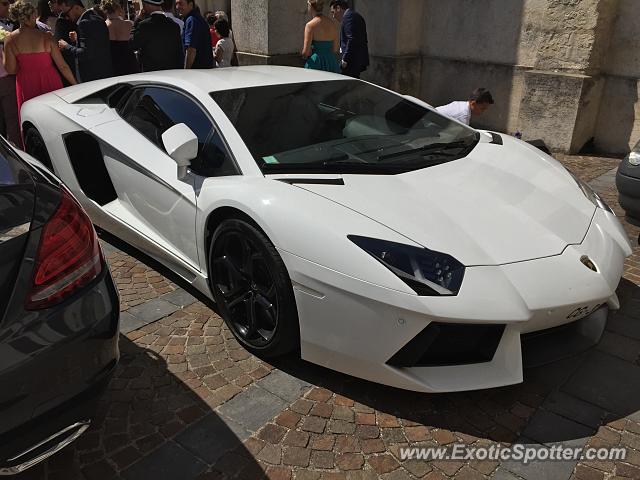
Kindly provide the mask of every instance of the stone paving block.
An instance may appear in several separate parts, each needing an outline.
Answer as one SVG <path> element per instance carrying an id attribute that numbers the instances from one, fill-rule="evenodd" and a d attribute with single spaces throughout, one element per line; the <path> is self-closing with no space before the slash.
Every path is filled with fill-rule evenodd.
<path id="1" fill-rule="evenodd" d="M 543 408 L 562 416 L 592 428 L 596 429 L 600 426 L 602 421 L 606 414 L 604 409 L 583 401 L 560 391 L 556 391 L 549 396 L 543 404 Z"/>
<path id="2" fill-rule="evenodd" d="M 595 433 L 595 429 L 575 422 L 551 412 L 539 410 L 533 416 L 523 432 L 523 436 L 543 444 L 550 444 L 554 442 L 563 442 L 578 439 L 589 438 Z"/>
<path id="3" fill-rule="evenodd" d="M 569 358 L 554 362 L 552 366 L 546 365 L 524 370 L 524 378 L 525 382 L 536 382 L 551 388 L 557 388 L 564 384 L 579 367 L 581 366 L 588 354 L 584 354 Z"/>
<path id="4" fill-rule="evenodd" d="M 640 320 L 631 316 L 629 316 L 620 311 L 609 316 L 607 326 L 607 330 L 629 337 L 640 340 Z"/>
<path id="5" fill-rule="evenodd" d="M 542 479 L 565 480 L 569 480 L 578 462 L 577 460 L 534 460 L 526 464 L 522 461 L 509 460 L 503 462 L 492 478 L 495 479 L 511 480 L 513 478 L 506 474 L 511 473 L 525 480 L 538 480 Z M 538 444 L 532 439 L 521 437 L 515 442 L 526 446 L 526 448 L 547 449 L 552 448 L 554 444 L 542 446 Z M 566 447 L 573 447 L 584 446 L 584 442 L 578 443 L 574 441 L 564 441 L 559 443 Z M 500 472 L 504 469 L 507 472 Z"/>
<path id="6" fill-rule="evenodd" d="M 632 363 L 636 362 L 640 356 L 640 341 L 629 337 L 606 331 L 603 335 L 597 348 L 599 350 Z"/>
<path id="7" fill-rule="evenodd" d="M 122 477 L 127 480 L 151 479 L 156 480 L 174 480 L 178 478 L 185 480 L 193 479 L 206 469 L 206 465 L 192 454 L 180 446 L 173 442 L 168 442 L 151 454 L 138 462 L 121 473 Z"/>
<path id="8" fill-rule="evenodd" d="M 520 478 L 515 475 L 504 468 L 500 466 L 496 471 L 491 478 L 493 480 L 520 480 Z"/>
<path id="9" fill-rule="evenodd" d="M 619 414 L 626 415 L 640 410 L 640 367 L 612 356 L 600 352 L 594 351 L 561 390 L 583 400 Z"/>
<path id="10" fill-rule="evenodd" d="M 102 239 L 100 239 L 100 244 L 104 253 L 105 253 L 105 256 L 108 256 L 112 254 L 118 253 L 121 251 L 106 241 Z"/>
<path id="11" fill-rule="evenodd" d="M 280 370 L 275 370 L 269 375 L 258 381 L 257 384 L 266 390 L 281 398 L 289 403 L 292 403 L 301 398 L 311 386 L 309 383 L 286 373 Z"/>
<path id="12" fill-rule="evenodd" d="M 173 313 L 179 309 L 179 307 L 165 300 L 157 298 L 131 308 L 128 311 L 130 314 L 148 323 L 150 323 L 160 319 Z"/>
<path id="13" fill-rule="evenodd" d="M 227 452 L 236 448 L 241 445 L 243 441 L 250 437 L 249 433 L 236 423 L 220 417 L 214 413 L 205 417 L 185 430 L 176 437 L 175 441 L 187 450 L 199 457 L 203 459 L 210 464 L 214 463 Z"/>
<path id="14" fill-rule="evenodd" d="M 145 321 L 132 315 L 129 312 L 125 311 L 120 313 L 120 332 L 124 334 L 137 330 L 149 323 Z"/>
<path id="15" fill-rule="evenodd" d="M 256 431 L 288 406 L 288 402 L 259 386 L 254 384 L 246 390 L 224 404 L 219 409 L 219 413 L 225 417 L 235 421 L 251 432 Z"/>
<path id="16" fill-rule="evenodd" d="M 180 307 L 184 307 L 193 304 L 198 300 L 192 295 L 183 289 L 178 287 L 177 289 L 169 293 L 162 295 L 160 299 L 167 301 L 175 305 Z"/>

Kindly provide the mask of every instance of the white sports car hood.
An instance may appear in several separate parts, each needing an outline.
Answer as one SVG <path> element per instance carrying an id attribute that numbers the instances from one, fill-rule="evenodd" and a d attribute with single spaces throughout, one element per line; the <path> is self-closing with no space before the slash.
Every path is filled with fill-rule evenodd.
<path id="1" fill-rule="evenodd" d="M 466 265 L 498 265 L 560 254 L 568 244 L 581 244 L 588 229 L 596 207 L 585 197 L 575 182 L 560 164 L 527 145 L 506 137 L 503 145 L 481 143 L 465 158 L 441 165 L 399 175 L 343 175 L 345 185 L 299 185 L 304 188 L 379 222 L 427 248 L 450 254 Z"/>

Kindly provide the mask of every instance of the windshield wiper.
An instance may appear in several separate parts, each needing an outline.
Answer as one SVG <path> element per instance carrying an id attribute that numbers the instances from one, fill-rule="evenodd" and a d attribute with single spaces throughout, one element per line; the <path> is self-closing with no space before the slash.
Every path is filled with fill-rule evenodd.
<path id="1" fill-rule="evenodd" d="M 304 165 L 319 166 L 325 166 L 333 164 L 361 164 L 364 162 L 356 162 L 350 161 L 350 156 L 344 152 L 340 154 L 336 154 L 324 159 L 311 162 L 304 163 Z"/>
<path id="2" fill-rule="evenodd" d="M 447 150 L 465 148 L 470 146 L 469 142 L 465 140 L 456 141 L 447 143 L 433 143 L 425 146 L 382 155 L 377 157 L 378 161 L 404 156 L 411 153 L 432 154 L 441 154 L 451 156 L 458 155 L 445 151 Z"/>
<path id="3" fill-rule="evenodd" d="M 342 163 L 350 159 L 349 155 L 345 153 L 341 153 L 341 154 L 334 155 L 326 159 L 316 162 L 312 162 L 315 163 L 327 164 L 336 163 Z"/>

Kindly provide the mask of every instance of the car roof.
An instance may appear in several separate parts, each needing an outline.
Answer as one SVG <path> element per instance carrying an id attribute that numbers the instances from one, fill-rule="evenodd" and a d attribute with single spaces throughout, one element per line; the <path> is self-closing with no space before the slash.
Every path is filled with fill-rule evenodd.
<path id="1" fill-rule="evenodd" d="M 173 70 L 150 72 L 109 78 L 80 84 L 56 91 L 55 94 L 67 102 L 72 103 L 90 96 L 94 93 L 119 83 L 136 82 L 148 82 L 174 85 L 185 88 L 190 91 L 199 90 L 210 92 L 242 88 L 261 86 L 319 81 L 350 80 L 350 77 L 322 71 L 294 67 L 276 66 L 244 66 L 242 67 L 218 68 L 202 70 Z"/>

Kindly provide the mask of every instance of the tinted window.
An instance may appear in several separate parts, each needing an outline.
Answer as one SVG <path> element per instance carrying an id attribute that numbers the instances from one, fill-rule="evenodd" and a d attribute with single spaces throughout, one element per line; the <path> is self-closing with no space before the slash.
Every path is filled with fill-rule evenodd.
<path id="1" fill-rule="evenodd" d="M 7 159 L 0 155 L 0 185 L 11 185 L 16 183 L 16 176 L 14 170 L 10 164 L 8 163 Z"/>
<path id="2" fill-rule="evenodd" d="M 21 162 L 12 151 L 3 144 L 0 139 L 0 187 L 27 183 L 31 185 L 32 181 L 31 178 L 27 171 L 24 167 Z"/>
<path id="3" fill-rule="evenodd" d="M 120 113 L 125 120 L 157 146 L 164 151 L 162 140 L 162 134 L 171 127 L 180 123 L 186 124 L 198 138 L 198 157 L 192 163 L 191 167 L 196 173 L 207 176 L 224 175 L 231 175 L 237 173 L 234 165 L 227 153 L 221 138 L 206 113 L 193 101 L 184 95 L 170 89 L 151 87 L 135 89 L 125 103 Z"/>
<path id="4" fill-rule="evenodd" d="M 362 173 L 402 172 L 430 166 L 465 157 L 477 142 L 480 135 L 475 131 L 391 92 L 360 81 L 338 80 L 244 88 L 210 93 L 234 125 L 260 167 L 267 172 L 328 171 Z"/>

